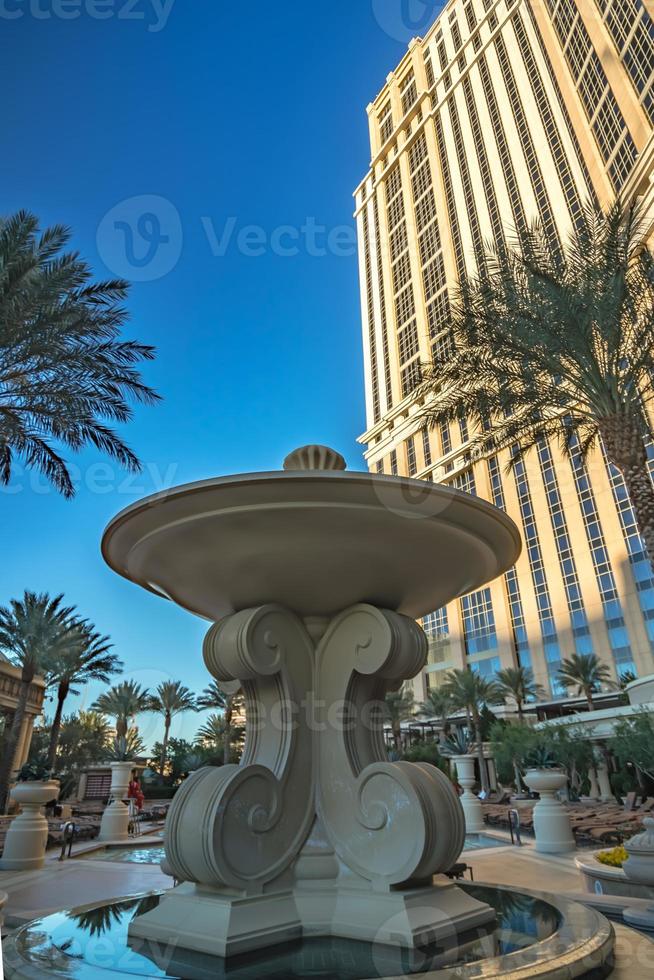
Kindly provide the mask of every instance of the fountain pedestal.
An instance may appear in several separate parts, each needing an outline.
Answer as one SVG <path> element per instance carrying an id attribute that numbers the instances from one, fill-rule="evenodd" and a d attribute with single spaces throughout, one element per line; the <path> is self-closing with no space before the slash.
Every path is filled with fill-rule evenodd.
<path id="1" fill-rule="evenodd" d="M 60 785 L 58 780 L 36 780 L 17 783 L 11 790 L 11 798 L 21 806 L 21 812 L 12 820 L 6 836 L 2 858 L 0 862 L 0 870 L 8 871 L 25 870 L 38 870 L 44 866 L 48 834 L 48 824 L 43 812 L 43 806 L 59 796 Z"/>
<path id="2" fill-rule="evenodd" d="M 203 648 L 207 667 L 220 683 L 241 682 L 246 701 L 247 745 L 242 765 L 200 769 L 179 790 L 168 814 L 165 842 L 167 866 L 182 884 L 165 896 L 158 908 L 134 920 L 129 935 L 167 943 L 174 929 L 185 947 L 225 956 L 313 934 L 325 934 L 411 947 L 454 936 L 492 920 L 494 912 L 447 881 L 432 887 L 432 876 L 451 869 L 463 848 L 465 830 L 463 812 L 452 783 L 433 766 L 388 762 L 383 741 L 383 702 L 386 691 L 416 674 L 424 664 L 428 645 L 422 629 L 408 617 L 359 603 L 336 616 L 304 620 L 280 606 L 268 605 L 240 612 L 211 627 Z"/>
<path id="3" fill-rule="evenodd" d="M 472 790 L 476 780 L 475 771 L 476 757 L 472 755 L 455 756 L 457 779 L 464 791 L 460 799 L 464 814 L 466 834 L 478 834 L 484 831 L 483 807 L 481 801 Z"/>
<path id="4" fill-rule="evenodd" d="M 98 841 L 128 841 L 129 817 L 129 809 L 124 801 L 127 797 L 130 775 L 134 765 L 132 761 L 117 761 L 111 763 L 111 770 L 112 778 L 108 805 L 103 812 Z"/>

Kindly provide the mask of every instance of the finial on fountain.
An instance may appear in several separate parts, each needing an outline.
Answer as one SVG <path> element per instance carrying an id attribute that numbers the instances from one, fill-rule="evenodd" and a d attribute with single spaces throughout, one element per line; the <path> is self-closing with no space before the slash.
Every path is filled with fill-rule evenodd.
<path id="1" fill-rule="evenodd" d="M 284 460 L 283 467 L 284 471 L 305 471 L 310 470 L 333 471 L 344 471 L 347 465 L 343 456 L 331 448 L 320 445 L 309 445 L 297 449 L 290 453 Z"/>

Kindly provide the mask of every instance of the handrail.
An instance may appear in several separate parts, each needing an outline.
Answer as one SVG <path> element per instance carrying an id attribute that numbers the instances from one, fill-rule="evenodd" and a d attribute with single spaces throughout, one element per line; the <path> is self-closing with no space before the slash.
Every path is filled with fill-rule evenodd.
<path id="1" fill-rule="evenodd" d="M 139 820 L 139 813 L 136 802 L 133 798 L 128 801 L 129 818 L 128 827 L 128 832 L 129 836 L 134 837 L 141 835 L 141 828 Z"/>
<path id="2" fill-rule="evenodd" d="M 77 830 L 77 824 L 73 821 L 67 821 L 63 827 L 63 837 L 61 854 L 58 860 L 63 861 L 66 856 L 66 848 L 68 845 L 68 858 L 71 858 L 72 846 Z"/>
<path id="3" fill-rule="evenodd" d="M 511 843 L 515 846 L 522 846 L 520 826 L 520 816 L 518 808 L 510 808 L 508 812 L 508 820 L 511 837 Z M 514 824 L 514 816 L 515 818 L 515 827 Z"/>

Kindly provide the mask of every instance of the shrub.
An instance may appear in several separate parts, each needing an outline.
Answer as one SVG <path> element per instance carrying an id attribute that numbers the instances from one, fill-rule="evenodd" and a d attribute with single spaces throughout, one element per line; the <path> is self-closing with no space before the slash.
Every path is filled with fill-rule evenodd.
<path id="1" fill-rule="evenodd" d="M 527 769 L 561 769 L 559 757 L 554 750 L 554 746 L 546 740 L 542 741 L 539 740 L 524 754 L 524 764 Z"/>
<path id="2" fill-rule="evenodd" d="M 640 710 L 633 718 L 621 720 L 616 726 L 615 732 L 609 743 L 610 747 L 621 765 L 625 768 L 629 762 L 634 765 L 643 776 L 654 782 L 654 713 L 650 713 L 645 710 Z"/>
<path id="3" fill-rule="evenodd" d="M 425 741 L 412 746 L 405 750 L 402 757 L 404 761 L 415 762 L 425 762 L 431 764 L 440 769 L 449 776 L 449 767 L 446 759 L 441 756 L 437 741 Z"/>
<path id="4" fill-rule="evenodd" d="M 504 785 L 509 785 L 516 781 L 516 770 L 525 770 L 524 761 L 526 754 L 535 738 L 535 732 L 531 727 L 522 723 L 512 723 L 505 725 L 497 723 L 491 727 L 490 735 L 491 745 L 499 780 Z"/>
<path id="5" fill-rule="evenodd" d="M 178 787 L 174 787 L 162 785 L 152 785 L 142 784 L 142 791 L 145 799 L 150 800 L 168 800 L 173 798 L 176 792 Z"/>
<path id="6" fill-rule="evenodd" d="M 530 767 L 543 768 L 563 767 L 568 773 L 573 794 L 577 796 L 582 785 L 584 776 L 593 762 L 593 751 L 591 743 L 576 730 L 563 725 L 559 725 L 536 729 L 522 723 L 513 723 L 506 726 L 494 725 L 491 731 L 491 742 L 501 782 L 517 781 L 516 771 L 522 774 Z"/>

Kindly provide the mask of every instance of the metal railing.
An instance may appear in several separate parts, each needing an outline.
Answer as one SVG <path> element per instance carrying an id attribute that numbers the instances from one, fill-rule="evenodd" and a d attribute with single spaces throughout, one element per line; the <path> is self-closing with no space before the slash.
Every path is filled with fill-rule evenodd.
<path id="1" fill-rule="evenodd" d="M 128 831 L 129 836 L 134 837 L 140 836 L 141 834 L 140 816 L 136 802 L 133 798 L 128 801 L 129 816 Z"/>
<path id="2" fill-rule="evenodd" d="M 77 830 L 77 826 L 74 821 L 67 821 L 63 826 L 63 837 L 61 854 L 58 860 L 63 861 L 66 856 L 66 849 L 68 846 L 68 852 L 67 857 L 71 858 L 72 845 L 74 841 Z"/>
<path id="3" fill-rule="evenodd" d="M 512 846 L 522 846 L 519 809 L 511 808 L 508 812 L 508 820 Z"/>

